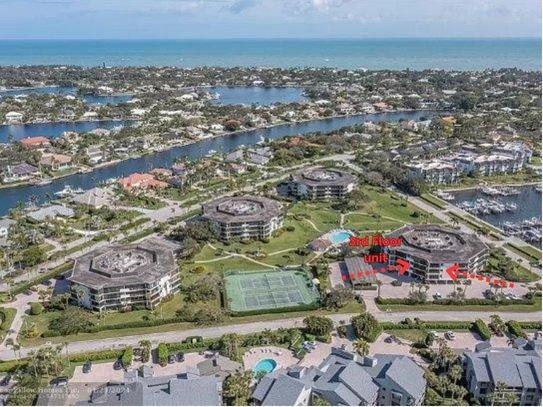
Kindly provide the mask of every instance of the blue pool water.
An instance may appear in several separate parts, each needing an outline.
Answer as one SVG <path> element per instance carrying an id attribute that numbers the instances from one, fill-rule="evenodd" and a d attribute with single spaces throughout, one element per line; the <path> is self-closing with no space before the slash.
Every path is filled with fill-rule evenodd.
<path id="1" fill-rule="evenodd" d="M 261 359 L 255 366 L 253 370 L 255 374 L 258 372 L 263 371 L 267 373 L 274 371 L 277 365 L 276 361 L 272 359 Z"/>
<path id="2" fill-rule="evenodd" d="M 345 242 L 349 240 L 350 236 L 352 235 L 350 232 L 346 231 L 336 231 L 338 232 L 333 232 L 331 233 L 329 238 L 331 242 L 335 245 L 337 245 Z"/>

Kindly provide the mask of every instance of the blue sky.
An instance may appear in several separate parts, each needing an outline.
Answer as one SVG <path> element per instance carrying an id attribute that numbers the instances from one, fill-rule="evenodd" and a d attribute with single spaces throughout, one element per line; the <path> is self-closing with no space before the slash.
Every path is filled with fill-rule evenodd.
<path id="1" fill-rule="evenodd" d="M 407 37 L 541 37 L 541 4 L 540 0 L 0 0 L 0 39 L 38 39 L 153 38 L 324 38 Z"/>

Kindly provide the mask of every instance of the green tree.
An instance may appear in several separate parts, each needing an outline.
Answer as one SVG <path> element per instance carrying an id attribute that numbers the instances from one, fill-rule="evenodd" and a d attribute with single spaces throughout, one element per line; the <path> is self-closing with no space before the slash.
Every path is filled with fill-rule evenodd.
<path id="1" fill-rule="evenodd" d="M 242 340 L 241 336 L 235 333 L 230 333 L 222 336 L 219 341 L 219 352 L 224 356 L 234 360 L 241 360 L 240 349 L 242 344 Z"/>
<path id="2" fill-rule="evenodd" d="M 60 374 L 64 367 L 63 361 L 61 355 L 62 346 L 46 346 L 34 351 L 29 352 L 29 361 L 27 369 L 29 373 L 35 377 L 52 376 Z"/>
<path id="3" fill-rule="evenodd" d="M 247 406 L 251 397 L 251 393 L 252 371 L 245 371 L 243 372 L 233 373 L 226 378 L 223 385 L 223 396 L 227 405 L 240 406 Z"/>
<path id="4" fill-rule="evenodd" d="M 362 356 L 365 356 L 369 354 L 369 346 L 368 342 L 363 339 L 358 338 L 354 343 L 353 346 L 355 351 Z"/>
<path id="5" fill-rule="evenodd" d="M 377 320 L 374 316 L 367 312 L 366 312 L 352 318 L 351 322 L 354 332 L 356 336 L 370 342 L 374 342 L 381 331 L 381 328 Z"/>
<path id="6" fill-rule="evenodd" d="M 309 316 L 303 319 L 307 332 L 314 335 L 321 336 L 329 335 L 333 328 L 333 323 L 331 319 L 327 317 L 323 316 Z"/>
<path id="7" fill-rule="evenodd" d="M 85 311 L 78 307 L 72 306 L 68 306 L 65 311 L 64 311 L 50 321 L 49 325 L 49 329 L 57 332 L 63 335 L 77 334 L 77 333 L 86 331 L 94 326 L 95 324 L 91 313 Z"/>
<path id="8" fill-rule="evenodd" d="M 489 396 L 489 400 L 492 406 L 499 405 L 509 406 L 513 405 L 518 402 L 518 397 L 508 389 L 507 385 L 503 382 L 499 381 L 492 392 Z"/>

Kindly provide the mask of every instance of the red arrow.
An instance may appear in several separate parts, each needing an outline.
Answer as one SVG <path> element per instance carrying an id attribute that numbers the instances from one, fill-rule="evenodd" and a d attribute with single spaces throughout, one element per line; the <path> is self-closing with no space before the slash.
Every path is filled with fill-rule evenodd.
<path id="1" fill-rule="evenodd" d="M 396 261 L 397 266 L 396 267 L 400 275 L 402 275 L 406 273 L 410 267 L 410 263 L 409 262 L 402 259 L 397 259 L 397 263 Z"/>
<path id="2" fill-rule="evenodd" d="M 450 276 L 453 281 L 457 280 L 458 275 L 459 265 L 458 264 L 454 264 L 445 269 L 446 273 Z"/>

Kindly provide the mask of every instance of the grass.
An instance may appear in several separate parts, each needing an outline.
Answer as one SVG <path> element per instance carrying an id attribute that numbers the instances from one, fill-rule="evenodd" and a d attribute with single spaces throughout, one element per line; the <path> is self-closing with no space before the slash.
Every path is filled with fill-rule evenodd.
<path id="1" fill-rule="evenodd" d="M 539 281 L 541 277 L 533 273 L 529 270 L 519 264 L 515 264 L 514 269 L 510 270 L 507 276 L 503 276 L 498 267 L 500 261 L 499 257 L 492 253 L 491 254 L 488 259 L 487 266 L 488 271 L 492 273 L 508 279 L 515 282 L 530 282 Z"/>
<path id="2" fill-rule="evenodd" d="M 156 333 L 197 328 L 200 326 L 187 322 L 168 324 L 152 327 L 130 328 L 111 330 L 107 330 L 94 333 L 81 333 L 73 335 L 45 338 L 33 338 L 31 339 L 19 337 L 18 339 L 22 346 L 37 346 L 49 341 L 53 343 L 59 343 L 92 340 L 97 340 L 109 338 L 119 338 L 119 343 L 122 343 L 122 336 L 141 335 Z M 336 311 L 321 309 L 310 311 L 301 311 L 265 314 L 237 317 L 226 317 L 221 324 L 214 324 L 214 326 L 271 321 L 288 318 L 298 318 L 305 317 L 309 315 L 318 315 L 323 316 L 337 314 L 349 314 L 360 313 L 365 310 L 365 306 L 355 301 L 353 301 Z M 109 314 L 110 319 L 114 315 L 124 322 L 133 318 L 136 314 L 130 315 L 134 313 L 149 312 L 147 311 L 135 311 L 127 313 Z M 166 316 L 166 309 L 163 314 Z"/>
<path id="3" fill-rule="evenodd" d="M 438 209 L 445 209 L 447 204 L 446 203 L 446 202 L 440 199 L 429 193 L 424 193 L 419 197 L 434 207 Z"/>
<path id="4" fill-rule="evenodd" d="M 2 308 L 3 311 L 5 315 L 5 318 L 0 325 L 0 336 L 3 340 L 6 336 L 9 329 L 10 329 L 16 314 L 16 309 L 12 308 Z"/>
<path id="5" fill-rule="evenodd" d="M 397 312 L 420 311 L 442 311 L 446 310 L 449 311 L 454 310 L 459 312 L 467 311 L 500 312 L 534 312 L 541 311 L 541 301 L 536 300 L 534 304 L 527 305 L 525 304 L 497 305 L 452 305 L 436 304 L 432 303 L 413 305 L 397 304 L 377 305 L 378 308 L 383 311 Z"/>
<path id="6" fill-rule="evenodd" d="M 523 246 L 518 246 L 514 244 L 510 243 L 506 243 L 505 246 L 512 251 L 530 261 L 537 261 L 535 262 L 541 261 L 542 257 L 541 251 L 532 246 L 527 245 Z"/>
<path id="7" fill-rule="evenodd" d="M 406 340 L 412 342 L 419 342 L 424 340 L 426 336 L 426 331 L 422 329 L 391 329 L 385 331 L 386 333 L 394 336 L 398 338 Z"/>
<path id="8" fill-rule="evenodd" d="M 538 182 L 542 179 L 536 174 L 530 173 L 524 170 L 516 173 L 487 176 L 482 176 L 474 178 L 467 177 L 462 179 L 460 182 L 453 184 L 441 186 L 443 190 L 473 187 L 478 185 L 483 182 L 488 185 L 520 184 L 530 182 Z"/>

